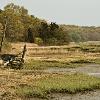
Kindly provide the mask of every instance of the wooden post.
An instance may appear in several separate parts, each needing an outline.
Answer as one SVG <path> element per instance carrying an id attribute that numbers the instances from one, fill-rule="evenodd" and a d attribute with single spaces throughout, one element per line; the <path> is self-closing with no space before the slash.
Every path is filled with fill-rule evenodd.
<path id="1" fill-rule="evenodd" d="M 26 48 L 26 44 L 25 43 L 22 53 L 22 59 L 24 59 L 25 54 L 27 50 Z"/>
<path id="2" fill-rule="evenodd" d="M 2 47 L 4 38 L 2 37 L 0 45 L 0 53 L 2 51 Z"/>

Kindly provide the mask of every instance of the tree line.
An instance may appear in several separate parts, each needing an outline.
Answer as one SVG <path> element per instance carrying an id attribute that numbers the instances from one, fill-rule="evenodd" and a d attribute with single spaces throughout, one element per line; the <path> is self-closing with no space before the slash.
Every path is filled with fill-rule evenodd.
<path id="1" fill-rule="evenodd" d="M 5 24 L 5 22 L 7 22 L 5 36 L 6 40 L 12 42 L 25 42 L 36 43 L 40 45 L 59 45 L 68 44 L 70 42 L 74 42 L 91 41 L 99 41 L 100 39 L 100 27 L 93 27 L 95 26 L 90 27 L 86 27 L 70 25 L 59 25 L 54 22 L 48 23 L 44 20 L 38 18 L 33 15 L 29 15 L 28 12 L 28 10 L 23 7 L 16 5 L 12 4 L 14 3 L 9 3 L 11 4 L 6 5 L 3 10 L 1 8 L 0 13 L 0 39 L 3 35 L 3 32 Z"/>

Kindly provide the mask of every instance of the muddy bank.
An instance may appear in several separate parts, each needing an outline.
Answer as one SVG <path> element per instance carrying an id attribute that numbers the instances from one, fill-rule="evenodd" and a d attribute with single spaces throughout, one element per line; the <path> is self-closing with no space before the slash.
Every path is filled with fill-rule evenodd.
<path id="1" fill-rule="evenodd" d="M 53 73 L 76 73 L 76 72 L 90 75 L 95 76 L 100 78 L 100 65 L 98 64 L 89 64 L 81 67 L 73 68 L 49 68 L 45 70 L 44 71 L 44 72 Z"/>
<path id="2" fill-rule="evenodd" d="M 53 94 L 51 95 L 53 98 L 49 100 L 100 100 L 100 90 L 95 90 L 97 91 L 92 91 L 88 92 L 81 94 L 83 93 L 73 94 L 75 95 L 65 94 L 59 94 L 61 93 L 57 94 Z"/>
<path id="3" fill-rule="evenodd" d="M 90 91 L 83 93 L 71 94 L 63 93 L 65 94 L 59 93 L 54 93 L 49 95 L 50 98 L 48 100 L 100 100 L 100 90 L 93 90 L 95 91 Z M 25 100 L 47 100 L 47 99 L 34 98 L 31 98 L 27 99 L 22 99 Z"/>

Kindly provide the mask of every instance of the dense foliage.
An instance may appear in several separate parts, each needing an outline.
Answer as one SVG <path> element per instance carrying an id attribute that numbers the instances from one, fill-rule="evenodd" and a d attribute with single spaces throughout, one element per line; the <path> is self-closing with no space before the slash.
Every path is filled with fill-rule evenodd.
<path id="1" fill-rule="evenodd" d="M 23 7 L 17 6 L 19 5 L 15 5 L 12 3 L 5 6 L 3 10 L 0 10 L 0 36 L 2 36 L 3 27 L 5 26 L 5 22 L 7 24 L 5 37 L 6 37 L 7 40 L 12 42 L 16 42 L 18 41 L 23 42 L 38 43 L 40 45 L 57 45 L 68 44 L 70 42 L 90 41 L 99 41 L 100 39 L 100 27 L 84 27 L 69 25 L 59 25 L 54 22 L 48 23 L 44 20 L 38 18 L 33 15 L 29 15 L 28 12 L 28 10 Z"/>

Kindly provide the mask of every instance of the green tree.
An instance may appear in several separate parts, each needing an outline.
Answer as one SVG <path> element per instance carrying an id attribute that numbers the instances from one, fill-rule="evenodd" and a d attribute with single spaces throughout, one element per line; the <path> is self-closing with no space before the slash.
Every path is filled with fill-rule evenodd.
<path id="1" fill-rule="evenodd" d="M 69 33 L 69 35 L 71 42 L 80 42 L 82 40 L 80 34 L 79 33 L 71 32 L 73 33 Z"/>
<path id="2" fill-rule="evenodd" d="M 29 28 L 28 31 L 28 40 L 30 43 L 34 43 L 35 39 L 35 37 L 34 36 L 31 28 Z"/>
<path id="3" fill-rule="evenodd" d="M 0 15 L 0 21 L 4 26 L 5 22 L 5 19 L 7 21 L 7 25 L 6 34 L 5 33 L 6 38 L 12 40 L 10 41 L 14 40 L 14 41 L 18 39 L 17 37 L 22 38 L 22 37 L 24 33 L 24 28 L 23 24 L 20 19 L 20 16 L 19 16 L 17 11 L 16 13 L 17 9 L 16 11 L 17 7 L 12 4 L 10 4 L 6 6 Z"/>
<path id="4" fill-rule="evenodd" d="M 47 23 L 43 22 L 41 22 L 41 26 L 39 32 L 40 39 L 41 37 L 44 43 L 45 44 L 46 44 L 49 36 L 49 27 Z"/>

